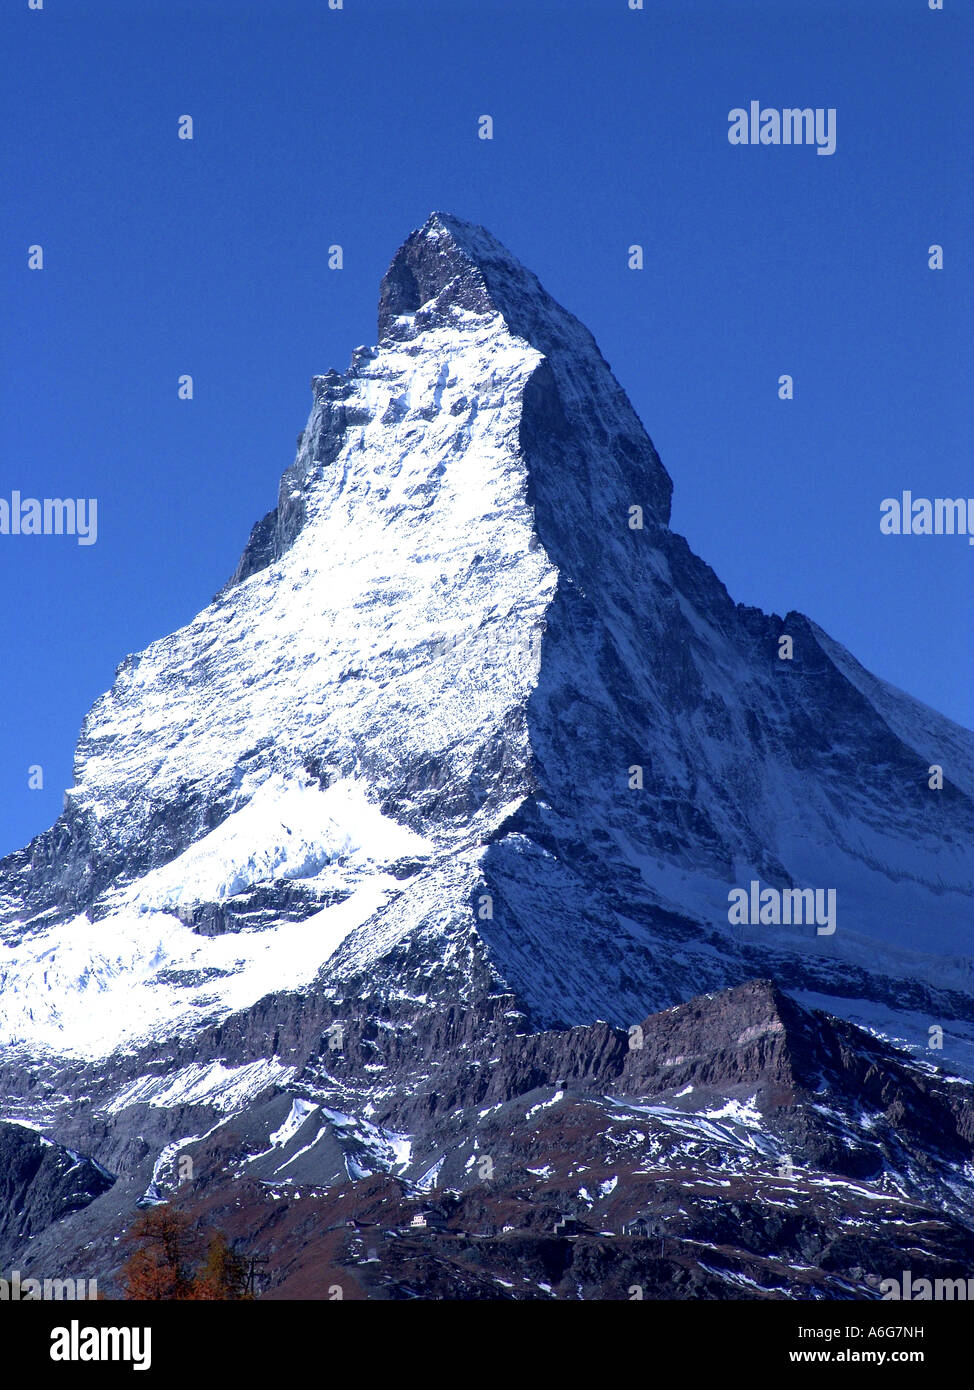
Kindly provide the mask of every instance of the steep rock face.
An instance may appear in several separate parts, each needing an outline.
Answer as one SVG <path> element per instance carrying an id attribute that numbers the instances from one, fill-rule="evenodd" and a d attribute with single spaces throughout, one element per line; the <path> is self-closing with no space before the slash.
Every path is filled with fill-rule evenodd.
<path id="1" fill-rule="evenodd" d="M 354 1029 L 356 1009 L 405 1032 L 455 1006 L 474 1011 L 506 994 L 533 1028 L 585 1024 L 600 1016 L 617 1028 L 682 999 L 762 974 L 921 1046 L 929 1019 L 946 1027 L 952 1066 L 969 1065 L 974 1013 L 970 951 L 974 869 L 974 737 L 868 674 L 809 620 L 736 606 L 710 569 L 668 527 L 671 480 L 589 333 L 486 231 L 437 213 L 398 251 L 380 289 L 379 346 L 357 348 L 347 371 L 313 378 L 313 408 L 273 511 L 258 524 L 229 583 L 189 626 L 127 659 L 84 723 L 65 812 L 54 828 L 0 865 L 0 1028 L 12 1077 L 34 1057 L 91 1058 L 136 1049 L 111 1075 L 118 1084 L 180 1051 L 212 1048 L 241 1019 L 236 1065 L 267 1056 L 296 991 L 311 989 Z M 765 886 L 836 889 L 837 930 L 728 925 L 727 892 L 756 878 Z M 928 762 L 943 762 L 948 783 L 940 794 L 926 788 Z M 794 663 L 776 659 L 780 634 L 794 638 Z"/>
<path id="2" fill-rule="evenodd" d="M 34 1235 L 84 1208 L 113 1185 L 114 1176 L 92 1160 L 54 1143 L 40 1135 L 19 1125 L 0 1123 L 0 1272 L 4 1271 L 9 1258 L 24 1250 L 26 1244 Z M 53 1265 L 48 1273 L 52 1275 L 58 1270 Z"/>

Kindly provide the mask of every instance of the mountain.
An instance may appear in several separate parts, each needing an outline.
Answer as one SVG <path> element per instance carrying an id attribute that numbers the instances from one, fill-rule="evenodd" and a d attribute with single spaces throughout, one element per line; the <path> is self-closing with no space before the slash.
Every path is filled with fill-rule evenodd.
<path id="1" fill-rule="evenodd" d="M 812 1170 L 893 1184 L 910 1203 L 943 1203 L 969 1235 L 968 1076 L 974 1075 L 974 735 L 871 675 L 808 618 L 740 606 L 669 525 L 671 478 L 590 334 L 484 229 L 437 213 L 399 249 L 380 286 L 378 346 L 356 348 L 347 372 L 314 377 L 312 410 L 274 508 L 254 528 L 232 577 L 190 625 L 126 660 L 84 721 L 64 811 L 52 828 L 0 863 L 0 1112 L 91 1154 L 121 1179 L 71 1222 L 117 1226 L 135 1198 L 172 1190 L 174 1155 L 236 1134 L 240 1179 L 277 1188 L 307 1168 L 314 1186 L 398 1181 L 409 1202 L 442 1172 L 461 1193 L 477 1109 L 533 1093 L 585 1038 L 606 1056 L 585 1066 L 598 1096 L 635 1095 L 656 1113 L 665 1077 L 646 1071 L 633 1093 L 615 1062 L 634 1022 L 708 995 L 729 1003 L 760 979 L 792 1020 L 827 1017 L 844 1076 L 872 1077 L 877 1033 L 903 1048 L 889 1133 L 856 1177 L 842 1155 L 872 1143 L 869 1111 L 843 1110 L 844 1131 L 807 1149 Z M 734 892 L 774 899 L 809 890 L 831 908 L 800 925 L 738 924 L 728 906 Z M 308 1127 L 319 1113 L 321 1151 L 280 1176 L 270 1134 Z M 721 1085 L 796 1088 L 794 1078 L 720 1073 L 725 1044 L 705 1033 L 696 1046 Z M 583 1144 L 597 1149 L 612 1123 L 611 1100 L 584 1100 Z M 690 1151 L 700 1134 L 655 1116 L 650 1128 Z M 734 1116 L 764 1114 L 759 1097 L 719 1094 Z M 815 1086 L 805 1074 L 800 1133 L 812 1133 Z M 485 1069 L 495 1065 L 510 1094 L 493 1093 Z M 270 1144 L 251 1174 L 248 1144 Z M 905 1117 L 916 1096 L 919 1118 L 906 1139 Z"/>
<path id="2" fill-rule="evenodd" d="M 320 1057 L 286 1088 L 272 1087 L 232 1115 L 196 1116 L 199 1134 L 186 1136 L 87 1203 L 66 1241 L 63 1224 L 40 1233 L 20 1260 L 27 1274 L 53 1268 L 118 1292 L 119 1233 L 137 1207 L 170 1200 L 202 1229 L 218 1228 L 261 1267 L 263 1298 L 482 1299 L 877 1299 L 890 1278 L 966 1279 L 974 1243 L 974 1087 L 915 1065 L 887 1044 L 825 1014 L 798 1006 L 769 981 L 754 981 L 646 1018 L 630 1032 L 599 1024 L 525 1036 L 510 1023 L 440 1048 L 415 1092 L 374 1084 L 370 1116 L 339 1110 L 342 1078 L 376 1070 L 375 1049 L 363 1038 L 327 1069 Z M 148 1109 L 130 1094 L 120 1109 L 130 1126 L 144 1123 Z"/>
<path id="3" fill-rule="evenodd" d="M 20 1125 L 0 1123 L 0 1271 L 6 1270 L 7 1257 L 21 1250 L 37 1234 L 85 1207 L 113 1186 L 114 1176 L 96 1163 Z"/>

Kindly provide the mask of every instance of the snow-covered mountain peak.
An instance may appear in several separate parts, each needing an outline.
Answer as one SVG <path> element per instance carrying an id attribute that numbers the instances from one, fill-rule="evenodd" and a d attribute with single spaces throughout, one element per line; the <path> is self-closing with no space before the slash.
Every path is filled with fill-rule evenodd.
<path id="1" fill-rule="evenodd" d="M 396 253 L 380 285 L 378 331 L 380 342 L 388 338 L 406 339 L 434 323 L 443 323 L 458 311 L 488 316 L 501 311 L 491 299 L 478 254 L 479 247 L 492 259 L 506 258 L 506 252 L 487 233 L 442 213 L 433 213 L 423 227 L 411 234 Z"/>
<path id="2" fill-rule="evenodd" d="M 65 811 L 53 829 L 0 864 L 0 1039 L 40 1049 L 90 1051 L 203 1026 L 256 1003 L 263 988 L 343 988 L 354 978 L 391 995 L 466 1001 L 478 990 L 513 994 L 535 1023 L 627 1022 L 680 999 L 762 973 L 904 1031 L 925 1008 L 974 1036 L 972 736 L 868 675 L 806 618 L 788 614 L 794 661 L 777 659 L 782 619 L 734 604 L 717 577 L 668 526 L 671 484 L 650 439 L 587 331 L 485 230 L 437 213 L 399 249 L 381 285 L 379 346 L 356 349 L 347 371 L 314 376 L 312 409 L 273 510 L 256 525 L 231 581 L 190 624 L 126 660 L 85 721 Z M 838 929 L 730 923 L 728 893 L 754 883 L 838 895 Z M 926 781 L 930 762 L 943 763 L 946 783 L 934 801 Z M 134 1012 L 117 1007 L 129 984 L 139 985 Z"/>
<path id="3" fill-rule="evenodd" d="M 564 1296 L 604 1296 L 606 1249 L 619 1249 L 627 1288 L 634 1247 L 685 1239 L 689 1260 L 678 1262 L 680 1290 L 867 1294 L 878 1212 L 884 1249 L 897 1263 L 904 1225 L 935 1231 L 937 1258 L 953 1261 L 970 1209 L 971 1102 L 963 1075 L 974 1075 L 974 736 L 866 672 L 840 645 L 798 612 L 782 619 L 735 603 L 710 568 L 668 527 L 670 478 L 592 338 L 488 232 L 439 213 L 402 245 L 382 283 L 379 346 L 356 348 L 347 371 L 314 376 L 311 411 L 275 506 L 255 527 L 231 580 L 191 623 L 126 659 L 85 720 L 64 812 L 47 833 L 0 863 L 0 1254 L 6 1237 L 41 1268 L 60 1268 L 35 1231 L 82 1207 L 70 1239 L 86 1267 L 100 1244 L 110 1270 L 136 1203 L 163 1201 L 193 1157 L 209 1212 L 215 1184 L 239 1213 L 272 1209 L 291 1190 L 302 1206 L 298 1242 L 313 1228 L 304 1217 L 314 1187 L 340 1205 L 318 1208 L 331 1259 L 338 1230 L 383 1243 L 381 1297 L 417 1198 L 445 1223 L 449 1193 L 461 1268 L 456 1286 L 446 1283 L 438 1233 L 434 1285 L 471 1296 L 470 1240 L 519 1266 L 534 1228 L 552 1260 L 553 1232 L 566 1252 Z M 747 1210 L 747 1239 L 730 1274 L 709 1267 L 728 1253 L 727 1211 Z M 848 1025 L 883 1033 L 914 1054 L 913 1062 Z M 291 1265 L 276 1213 L 268 1219 L 276 1257 Z M 23 1126 L 51 1128 L 69 1148 L 44 1145 Z M 394 1173 L 409 1202 L 369 1185 Z M 727 910 L 740 894 L 760 909 L 744 920 Z M 598 1259 L 574 1226 L 591 1221 Z M 779 659 L 779 635 L 791 637 L 792 660 Z M 932 790 L 930 763 L 943 765 L 943 786 Z M 781 1249 L 783 1205 L 794 1244 Z"/>
<path id="4" fill-rule="evenodd" d="M 581 343 L 597 353 L 593 339 L 585 328 L 546 293 L 535 275 L 521 264 L 487 229 L 442 212 L 434 212 L 422 227 L 413 231 L 398 249 L 380 285 L 378 338 L 407 338 L 456 314 L 502 315 L 516 334 L 526 325 L 525 313 L 530 305 L 535 311 L 535 334 L 543 318 L 549 319 L 548 336 L 560 330 L 576 336 L 576 349 Z M 530 342 L 534 335 L 523 334 Z"/>

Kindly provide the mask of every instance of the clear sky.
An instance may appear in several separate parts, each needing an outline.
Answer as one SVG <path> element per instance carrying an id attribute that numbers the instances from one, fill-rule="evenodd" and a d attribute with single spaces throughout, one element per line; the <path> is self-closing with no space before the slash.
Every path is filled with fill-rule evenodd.
<path id="1" fill-rule="evenodd" d="M 641 12 L 621 0 L 349 0 L 337 11 L 324 0 L 43 0 L 5 0 L 0 35 L 9 70 L 2 88 L 0 496 L 98 498 L 98 541 L 1 535 L 0 853 L 21 845 L 59 814 L 81 719 L 125 656 L 190 620 L 231 573 L 253 522 L 270 508 L 310 406 L 310 376 L 346 364 L 355 345 L 374 342 L 378 283 L 398 244 L 436 208 L 487 225 L 592 330 L 675 480 L 673 522 L 741 602 L 810 615 L 874 671 L 968 726 L 974 726 L 974 548 L 958 537 L 881 537 L 880 502 L 888 496 L 974 496 L 972 408 L 972 5 L 955 0 L 932 12 L 926 0 L 647 0 Z M 727 113 L 755 99 L 764 107 L 836 108 L 836 148 L 730 145 Z M 927 247 L 944 245 L 944 270 L 929 270 Z M 193 374 L 194 400 L 177 399 L 180 374 Z M 330 244 L 343 245 L 344 270 L 326 268 Z M 778 377 L 794 376 L 794 400 L 778 400 Z M 628 269 L 627 248 L 644 246 L 645 269 Z M 478 140 L 478 117 L 493 117 L 494 140 Z M 45 267 L 28 270 L 27 247 L 40 244 Z M 183 114 L 193 116 L 194 140 L 176 138 Z M 43 767 L 44 789 L 28 789 L 29 766 Z"/>

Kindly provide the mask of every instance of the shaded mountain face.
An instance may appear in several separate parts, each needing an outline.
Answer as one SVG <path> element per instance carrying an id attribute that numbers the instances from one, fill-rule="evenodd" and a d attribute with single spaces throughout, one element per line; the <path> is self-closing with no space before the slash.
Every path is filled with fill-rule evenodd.
<path id="1" fill-rule="evenodd" d="M 933 1065 L 974 1076 L 974 736 L 872 676 L 809 619 L 739 606 L 669 525 L 671 479 L 592 338 L 487 231 L 437 213 L 399 249 L 380 287 L 378 346 L 356 348 L 347 371 L 313 378 L 313 408 L 273 510 L 256 525 L 232 577 L 190 625 L 122 662 L 113 685 L 86 716 L 63 814 L 52 829 L 0 863 L 0 1114 L 45 1126 L 127 1177 L 87 1215 L 162 1180 L 162 1154 L 264 1104 L 319 1103 L 360 1124 L 448 1156 L 438 1117 L 446 1094 L 471 1134 L 483 1068 L 503 1054 L 522 1088 L 544 1040 L 595 1028 L 604 1048 L 597 1094 L 659 1095 L 662 1077 L 648 1072 L 624 1090 L 653 1051 L 612 1071 L 634 1019 L 760 977 L 843 1020 L 862 1023 L 913 1051 L 915 1085 Z M 823 911 L 794 925 L 729 916 L 729 894 L 756 898 L 817 891 Z M 920 1107 L 931 1145 L 948 1144 L 951 1122 L 929 1097 Z M 855 1029 L 843 1045 L 867 1079 L 871 1042 Z M 590 1145 L 610 1123 L 603 1102 L 585 1102 Z M 455 1070 L 477 1040 L 486 1050 L 469 1076 Z M 386 1173 L 397 1172 L 397 1138 L 382 1138 Z M 943 789 L 928 786 L 931 764 L 943 767 Z"/>
<path id="2" fill-rule="evenodd" d="M 34 1236 L 85 1207 L 112 1187 L 115 1176 L 95 1162 L 19 1125 L 0 1123 L 0 1277 L 7 1275 L 7 1260 L 21 1251 Z M 58 1268 L 55 1263 L 47 1271 L 47 1277 L 53 1277 Z"/>

